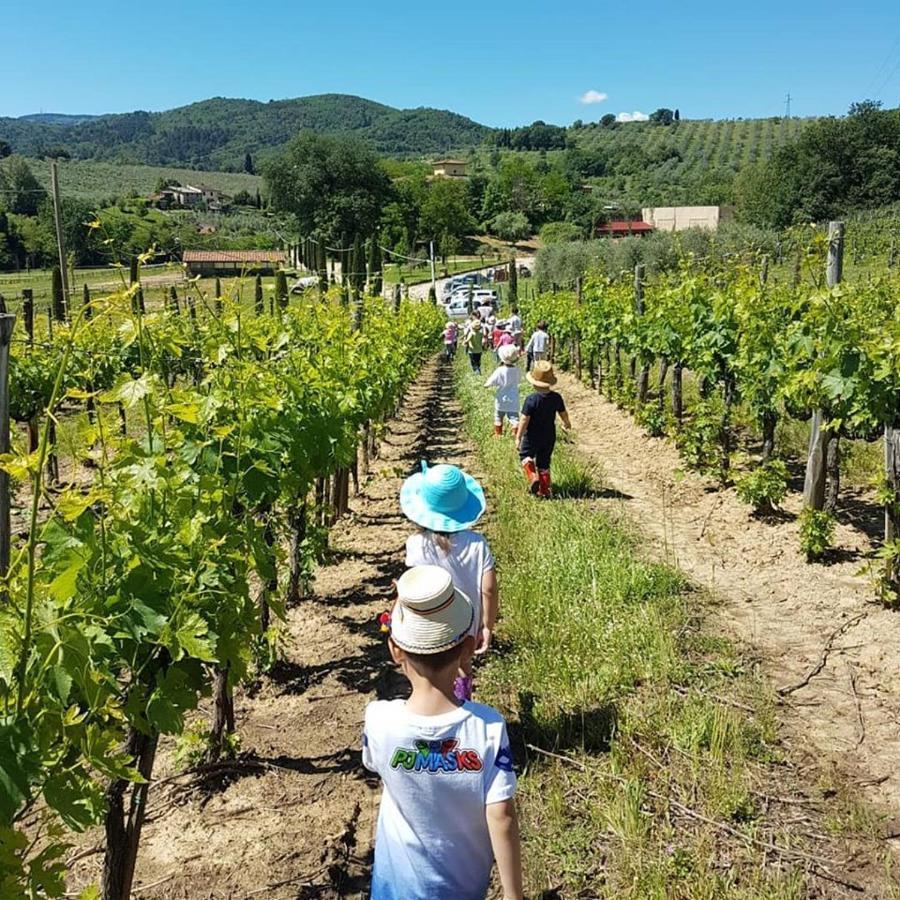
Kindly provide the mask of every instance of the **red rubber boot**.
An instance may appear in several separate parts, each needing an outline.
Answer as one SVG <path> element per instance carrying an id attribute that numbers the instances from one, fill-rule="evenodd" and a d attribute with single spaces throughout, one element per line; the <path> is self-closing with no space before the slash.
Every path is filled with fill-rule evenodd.
<path id="1" fill-rule="evenodd" d="M 494 424 L 494 436 L 501 436 L 503 433 L 503 424 Z"/>
<path id="2" fill-rule="evenodd" d="M 540 470 L 539 475 L 539 486 L 538 488 L 539 496 L 544 499 L 548 499 L 552 497 L 551 480 L 551 475 L 550 470 Z"/>
<path id="3" fill-rule="evenodd" d="M 537 472 L 534 460 L 529 457 L 522 461 L 522 466 L 528 483 L 529 489 L 532 494 L 537 495 L 540 487 L 539 480 L 539 476 Z"/>

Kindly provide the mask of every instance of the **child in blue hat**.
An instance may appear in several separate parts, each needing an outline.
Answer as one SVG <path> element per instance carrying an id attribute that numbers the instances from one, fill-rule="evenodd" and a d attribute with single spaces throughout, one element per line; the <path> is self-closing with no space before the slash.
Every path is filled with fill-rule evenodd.
<path id="1" fill-rule="evenodd" d="M 486 504 L 483 490 L 476 480 L 455 466 L 443 464 L 429 467 L 423 462 L 422 471 L 408 478 L 401 488 L 400 503 L 403 513 L 422 530 L 410 536 L 406 545 L 406 567 L 421 565 L 439 566 L 450 574 L 454 585 L 470 600 L 475 611 L 471 632 L 475 639 L 475 655 L 484 654 L 489 648 L 498 612 L 498 593 L 494 559 L 485 537 L 471 530 L 484 512 Z M 454 688 L 460 701 L 470 699 L 472 691 L 471 660 L 460 672 Z"/>

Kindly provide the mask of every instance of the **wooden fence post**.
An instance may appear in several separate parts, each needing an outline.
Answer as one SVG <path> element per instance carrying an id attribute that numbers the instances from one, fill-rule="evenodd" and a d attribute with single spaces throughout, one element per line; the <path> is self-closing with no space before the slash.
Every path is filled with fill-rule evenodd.
<path id="1" fill-rule="evenodd" d="M 815 409 L 810 422 L 810 439 L 804 487 L 804 503 L 808 508 L 819 510 L 825 508 L 826 494 L 826 487 L 830 471 L 832 475 L 832 489 L 829 493 L 829 505 L 832 509 L 837 499 L 837 479 L 839 475 L 839 446 L 829 447 L 830 443 L 839 441 L 837 436 L 830 433 L 827 428 L 827 418 L 824 409 Z M 829 289 L 840 282 L 842 274 L 844 236 L 844 222 L 830 222 L 828 236 L 829 240 L 826 278 Z"/>
<path id="2" fill-rule="evenodd" d="M 0 454 L 10 453 L 10 407 L 8 369 L 10 342 L 16 318 L 14 314 L 2 313 L 0 317 Z M 10 482 L 8 473 L 0 469 L 0 576 L 5 577 L 9 569 L 11 540 L 10 497 Z"/>

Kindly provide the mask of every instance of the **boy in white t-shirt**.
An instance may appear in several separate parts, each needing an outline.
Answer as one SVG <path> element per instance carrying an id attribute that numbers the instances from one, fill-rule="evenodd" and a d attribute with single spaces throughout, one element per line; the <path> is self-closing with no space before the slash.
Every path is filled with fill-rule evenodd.
<path id="1" fill-rule="evenodd" d="M 454 694 L 456 672 L 474 652 L 474 639 L 470 632 L 474 611 L 467 598 L 455 588 L 447 571 L 433 566 L 418 566 L 407 571 L 398 581 L 398 597 L 387 623 L 391 656 L 409 680 L 413 690 L 408 700 L 374 701 L 366 708 L 362 763 L 381 777 L 384 787 L 378 819 L 371 891 L 371 900 L 483 900 L 488 889 L 492 865 L 496 859 L 505 900 L 523 899 L 520 840 L 514 799 L 516 781 L 504 718 L 496 709 L 470 701 L 459 701 Z"/>
<path id="2" fill-rule="evenodd" d="M 519 419 L 519 386 L 521 378 L 521 371 L 517 365 L 519 354 L 515 346 L 510 344 L 499 347 L 498 354 L 501 364 L 497 366 L 485 382 L 485 387 L 495 387 L 494 435 L 502 435 L 504 421 L 507 417 L 515 435 Z"/>

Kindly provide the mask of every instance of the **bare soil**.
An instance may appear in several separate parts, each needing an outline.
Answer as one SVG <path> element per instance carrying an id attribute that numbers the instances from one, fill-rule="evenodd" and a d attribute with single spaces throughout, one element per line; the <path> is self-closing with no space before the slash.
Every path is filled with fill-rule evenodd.
<path id="1" fill-rule="evenodd" d="M 779 517 L 760 521 L 731 489 L 721 489 L 711 480 L 686 471 L 671 440 L 648 437 L 630 416 L 569 375 L 561 374 L 559 388 L 571 412 L 577 448 L 600 465 L 607 486 L 596 502 L 636 525 L 651 551 L 670 561 L 717 598 L 720 625 L 741 643 L 753 647 L 776 689 L 792 752 L 835 768 L 871 802 L 893 815 L 900 813 L 900 617 L 876 603 L 872 582 L 859 571 L 872 552 L 871 509 L 863 516 L 858 496 L 845 494 L 835 537 L 836 551 L 823 564 L 809 564 L 799 549 L 798 521 L 802 498 L 792 493 Z"/>
<path id="2" fill-rule="evenodd" d="M 274 900 L 367 896 L 379 783 L 364 773 L 359 753 L 365 703 L 404 692 L 406 684 L 390 665 L 376 616 L 389 607 L 393 580 L 403 572 L 404 542 L 412 528 L 399 511 L 397 500 L 402 480 L 417 468 L 427 447 L 428 458 L 472 467 L 471 450 L 461 440 L 461 414 L 454 402 L 449 370 L 436 361 L 429 364 L 408 393 L 399 416 L 388 424 L 368 478 L 351 504 L 351 514 L 333 528 L 330 541 L 332 560 L 316 572 L 313 595 L 289 611 L 284 629 L 283 661 L 254 687 L 235 696 L 241 754 L 237 762 L 193 777 L 176 777 L 171 740 L 161 748 L 140 851 L 134 891 L 135 898 L 264 898 Z M 70 888 L 98 879 L 102 860 L 98 853 L 70 866 Z M 83 845 L 88 849 L 102 837 L 94 833 Z"/>

